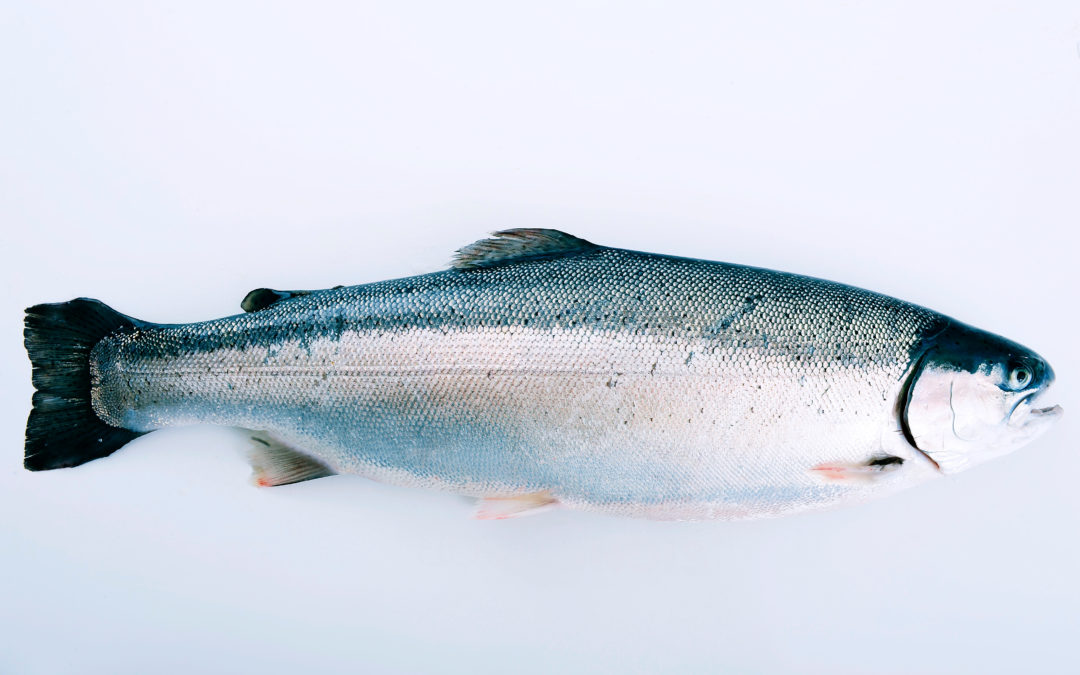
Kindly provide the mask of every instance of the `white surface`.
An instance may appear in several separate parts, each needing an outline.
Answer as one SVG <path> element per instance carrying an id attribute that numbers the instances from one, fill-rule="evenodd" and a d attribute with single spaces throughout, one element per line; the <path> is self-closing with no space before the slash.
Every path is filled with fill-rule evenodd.
<path id="1" fill-rule="evenodd" d="M 0 353 L 0 673 L 464 672 L 1076 672 L 1080 595 L 1076 293 L 1080 188 L 1080 9 L 1076 3 L 832 3 L 828 9 L 773 3 L 551 3 L 188 3 L 11 3 L 0 6 L 0 225 L 3 229 Z M 158 431 L 109 458 L 77 469 L 32 474 L 21 469 L 22 435 L 31 393 L 29 364 L 21 346 L 22 307 L 86 295 L 144 320 L 182 322 L 231 314 L 251 287 L 320 288 L 435 270 L 459 247 L 497 228 L 554 226 L 603 244 L 741 262 L 824 276 L 915 301 L 1030 345 L 1053 363 L 1066 418 L 1035 446 L 977 469 L 867 506 L 782 520 L 739 524 L 663 524 L 564 512 L 505 522 L 475 522 L 462 499 L 338 477 L 272 490 L 251 487 L 239 440 L 219 429 Z"/>

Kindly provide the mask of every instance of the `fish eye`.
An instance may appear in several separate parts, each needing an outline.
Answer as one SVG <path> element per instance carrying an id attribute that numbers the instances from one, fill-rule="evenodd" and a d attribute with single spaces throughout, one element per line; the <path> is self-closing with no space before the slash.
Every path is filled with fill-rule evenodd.
<path id="1" fill-rule="evenodd" d="M 1022 365 L 1012 367 L 1008 377 L 1008 385 L 1011 389 L 1016 390 L 1022 389 L 1030 384 L 1033 378 L 1031 369 Z"/>

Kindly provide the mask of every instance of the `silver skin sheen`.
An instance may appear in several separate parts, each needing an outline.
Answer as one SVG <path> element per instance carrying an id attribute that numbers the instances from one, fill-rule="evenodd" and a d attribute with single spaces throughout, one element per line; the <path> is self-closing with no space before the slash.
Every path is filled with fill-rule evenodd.
<path id="1" fill-rule="evenodd" d="M 178 425 L 215 424 L 253 430 L 257 483 L 269 485 L 346 472 L 393 484 L 433 488 L 482 498 L 481 517 L 506 517 L 553 505 L 658 519 L 739 519 L 774 516 L 850 503 L 890 493 L 1014 450 L 1046 430 L 1062 410 L 1040 405 L 1054 374 L 1042 358 L 1021 346 L 918 306 L 838 283 L 750 267 L 600 247 L 554 230 L 510 230 L 462 249 L 451 269 L 422 276 L 312 292 L 278 292 L 250 304 L 256 311 L 202 323 L 167 325 L 141 323 L 115 330 L 93 345 L 89 356 L 92 410 L 107 426 L 142 432 Z"/>

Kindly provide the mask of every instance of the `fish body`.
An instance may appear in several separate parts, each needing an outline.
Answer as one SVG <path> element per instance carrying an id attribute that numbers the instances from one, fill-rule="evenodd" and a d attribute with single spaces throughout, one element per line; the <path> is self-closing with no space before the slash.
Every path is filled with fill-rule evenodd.
<path id="1" fill-rule="evenodd" d="M 905 414 L 926 358 L 948 338 L 987 335 L 925 308 L 843 284 L 751 267 L 607 248 L 550 230 L 507 231 L 463 250 L 452 269 L 427 275 L 313 292 L 260 292 L 249 297 L 245 314 L 200 323 L 159 325 L 129 319 L 88 345 L 89 409 L 105 427 L 135 435 L 170 426 L 210 423 L 254 430 L 256 474 L 268 485 L 336 473 L 354 473 L 392 484 L 433 488 L 481 498 L 495 518 L 554 505 L 626 515 L 671 519 L 734 519 L 773 516 L 863 500 L 941 476 L 941 465 L 913 439 Z M 28 428 L 27 465 L 34 461 Z"/>

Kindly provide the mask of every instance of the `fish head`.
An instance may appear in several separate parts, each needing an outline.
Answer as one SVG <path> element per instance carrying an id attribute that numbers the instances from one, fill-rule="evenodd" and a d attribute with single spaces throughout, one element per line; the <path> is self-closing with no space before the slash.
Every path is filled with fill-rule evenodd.
<path id="1" fill-rule="evenodd" d="M 909 379 L 902 423 L 909 442 L 934 461 L 943 473 L 953 473 L 1019 449 L 1047 431 L 1064 412 L 1059 405 L 1047 405 L 1047 393 L 1054 380 L 1054 372 L 1045 359 L 1023 346 L 999 336 L 951 321 L 945 328 L 929 339 Z"/>

